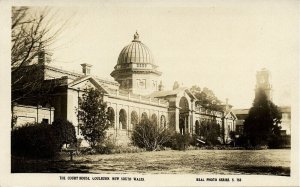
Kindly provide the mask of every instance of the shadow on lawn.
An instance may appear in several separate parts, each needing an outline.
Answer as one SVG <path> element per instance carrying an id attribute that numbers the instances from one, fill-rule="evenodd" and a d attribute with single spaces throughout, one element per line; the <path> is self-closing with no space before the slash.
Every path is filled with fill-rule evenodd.
<path id="1" fill-rule="evenodd" d="M 11 164 L 11 172 L 14 173 L 89 173 L 89 171 L 90 167 L 83 165 L 80 163 L 76 161 L 55 160 L 31 160 L 22 158 L 18 158 L 12 157 Z"/>
<path id="2" fill-rule="evenodd" d="M 95 162 L 87 160 L 79 161 L 54 160 L 30 160 L 22 158 L 18 158 L 12 157 L 11 164 L 11 172 L 14 173 L 90 173 L 91 170 L 95 169 Z M 260 166 L 228 165 L 222 169 L 239 174 L 244 175 L 269 175 L 286 176 L 290 176 L 290 167 L 272 166 Z M 160 165 L 149 165 L 145 166 L 135 166 L 129 169 L 143 171 L 143 173 L 147 173 L 147 170 L 160 170 L 162 174 L 163 172 L 168 169 Z M 109 168 L 101 168 L 100 171 L 116 171 L 116 170 L 125 172 L 126 168 L 116 168 L 113 167 Z M 169 172 L 166 171 L 166 173 L 171 173 Z M 218 174 L 217 172 L 213 174 Z"/>

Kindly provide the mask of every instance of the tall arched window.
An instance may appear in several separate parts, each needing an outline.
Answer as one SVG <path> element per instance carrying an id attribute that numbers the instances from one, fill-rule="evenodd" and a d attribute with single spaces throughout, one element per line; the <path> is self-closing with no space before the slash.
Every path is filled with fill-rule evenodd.
<path id="1" fill-rule="evenodd" d="M 119 113 L 119 122 L 122 129 L 127 129 L 127 115 L 125 110 L 123 109 L 121 109 Z"/>
<path id="2" fill-rule="evenodd" d="M 189 122 L 190 124 L 189 117 L 190 119 L 189 110 L 190 112 L 189 108 L 189 104 L 188 101 L 186 97 L 181 97 L 180 101 L 179 102 L 179 109 L 180 107 L 179 114 L 179 129 L 181 134 L 189 133 Z"/>
<path id="3" fill-rule="evenodd" d="M 195 125 L 195 134 L 200 135 L 200 124 L 198 120 L 196 120 Z"/>
<path id="4" fill-rule="evenodd" d="M 108 107 L 107 112 L 107 117 L 110 124 L 110 127 L 114 127 L 115 121 L 115 113 L 113 108 L 112 107 Z"/>
<path id="5" fill-rule="evenodd" d="M 138 115 L 136 111 L 132 111 L 131 114 L 131 122 L 133 129 L 138 123 L 138 119 L 139 121 L 138 116 Z"/>
<path id="6" fill-rule="evenodd" d="M 163 115 L 161 115 L 160 122 L 160 126 L 164 128 L 166 128 L 166 117 Z"/>
<path id="7" fill-rule="evenodd" d="M 148 116 L 146 112 L 143 112 L 141 116 L 141 121 L 148 120 Z"/>
<path id="8" fill-rule="evenodd" d="M 152 114 L 151 119 L 152 124 L 156 126 L 157 126 L 157 115 L 156 114 Z"/>

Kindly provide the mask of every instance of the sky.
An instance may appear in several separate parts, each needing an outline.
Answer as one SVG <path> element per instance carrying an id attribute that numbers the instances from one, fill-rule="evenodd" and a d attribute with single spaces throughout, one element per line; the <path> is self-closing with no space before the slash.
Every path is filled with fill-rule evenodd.
<path id="1" fill-rule="evenodd" d="M 70 19 L 53 47 L 52 65 L 70 70 L 81 71 L 80 63 L 88 63 L 93 65 L 92 74 L 105 78 L 109 78 L 112 71 L 117 62 L 118 56 L 122 49 L 132 41 L 134 33 L 138 32 L 143 43 L 148 46 L 153 54 L 155 62 L 159 67 L 163 74 L 161 78 L 166 89 L 171 89 L 175 80 L 187 87 L 194 85 L 211 88 L 217 97 L 225 102 L 226 97 L 235 108 L 247 108 L 251 107 L 254 97 L 255 80 L 256 72 L 265 67 L 272 73 L 271 83 L 273 87 L 273 102 L 278 105 L 290 105 L 292 98 L 298 71 L 299 41 L 298 7 L 295 1 L 190 1 L 186 4 L 181 1 L 166 1 L 162 3 L 155 1 L 144 3 L 95 3 L 91 2 L 73 6 L 65 5 L 53 7 L 57 12 L 57 25 L 63 23 L 65 19 Z"/>

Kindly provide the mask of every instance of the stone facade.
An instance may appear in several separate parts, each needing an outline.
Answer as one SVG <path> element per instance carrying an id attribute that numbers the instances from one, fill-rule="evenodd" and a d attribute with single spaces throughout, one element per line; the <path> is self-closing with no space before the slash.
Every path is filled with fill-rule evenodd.
<path id="1" fill-rule="evenodd" d="M 158 69 L 158 67 L 154 62 L 151 52 L 139 39 L 137 32 L 132 42 L 122 50 L 119 56 L 117 64 L 111 74 L 115 80 L 104 78 L 100 78 L 92 74 L 92 65 L 88 64 L 81 64 L 82 68 L 82 72 L 71 72 L 58 68 L 44 65 L 44 80 L 55 80 L 59 82 L 59 86 L 57 86 L 55 93 L 52 98 L 52 105 L 55 109 L 54 114 L 54 119 L 61 118 L 66 119 L 73 123 L 76 128 L 76 133 L 80 138 L 80 133 L 78 127 L 80 122 L 77 116 L 78 105 L 78 101 L 85 89 L 91 87 L 99 90 L 104 93 L 104 100 L 107 104 L 108 108 L 114 115 L 113 125 L 108 131 L 108 135 L 117 141 L 117 143 L 127 145 L 130 141 L 130 136 L 134 125 L 140 122 L 141 118 L 146 116 L 150 119 L 156 121 L 158 125 L 172 129 L 177 132 L 195 134 L 195 126 L 203 121 L 215 120 L 225 131 L 226 139 L 229 139 L 229 131 L 235 130 L 235 123 L 236 117 L 228 108 L 222 112 L 212 111 L 207 110 L 201 106 L 196 106 L 195 101 L 195 97 L 188 88 L 181 87 L 177 87 L 172 90 L 164 90 L 160 80 L 161 73 Z"/>

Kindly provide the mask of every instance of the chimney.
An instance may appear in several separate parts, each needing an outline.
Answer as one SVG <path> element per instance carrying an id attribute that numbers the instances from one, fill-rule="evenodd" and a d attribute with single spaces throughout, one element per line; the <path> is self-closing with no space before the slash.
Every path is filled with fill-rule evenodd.
<path id="1" fill-rule="evenodd" d="M 42 50 L 38 52 L 38 64 L 44 64 L 45 62 L 45 52 L 42 48 Z"/>
<path id="2" fill-rule="evenodd" d="M 231 109 L 232 106 L 230 106 L 229 101 L 228 97 L 227 99 L 226 97 L 226 106 L 225 107 L 226 111 L 232 110 Z"/>
<path id="3" fill-rule="evenodd" d="M 81 64 L 82 68 L 82 71 L 84 75 L 90 75 L 92 65 L 86 63 L 82 63 L 84 64 Z"/>
<path id="4" fill-rule="evenodd" d="M 51 62 L 51 59 L 52 53 L 48 52 L 45 51 L 45 49 L 41 49 L 38 53 L 38 64 L 45 65 L 43 64 Z"/>
<path id="5" fill-rule="evenodd" d="M 173 90 L 175 90 L 179 88 L 180 86 L 178 82 L 176 81 L 175 81 L 173 86 Z"/>

